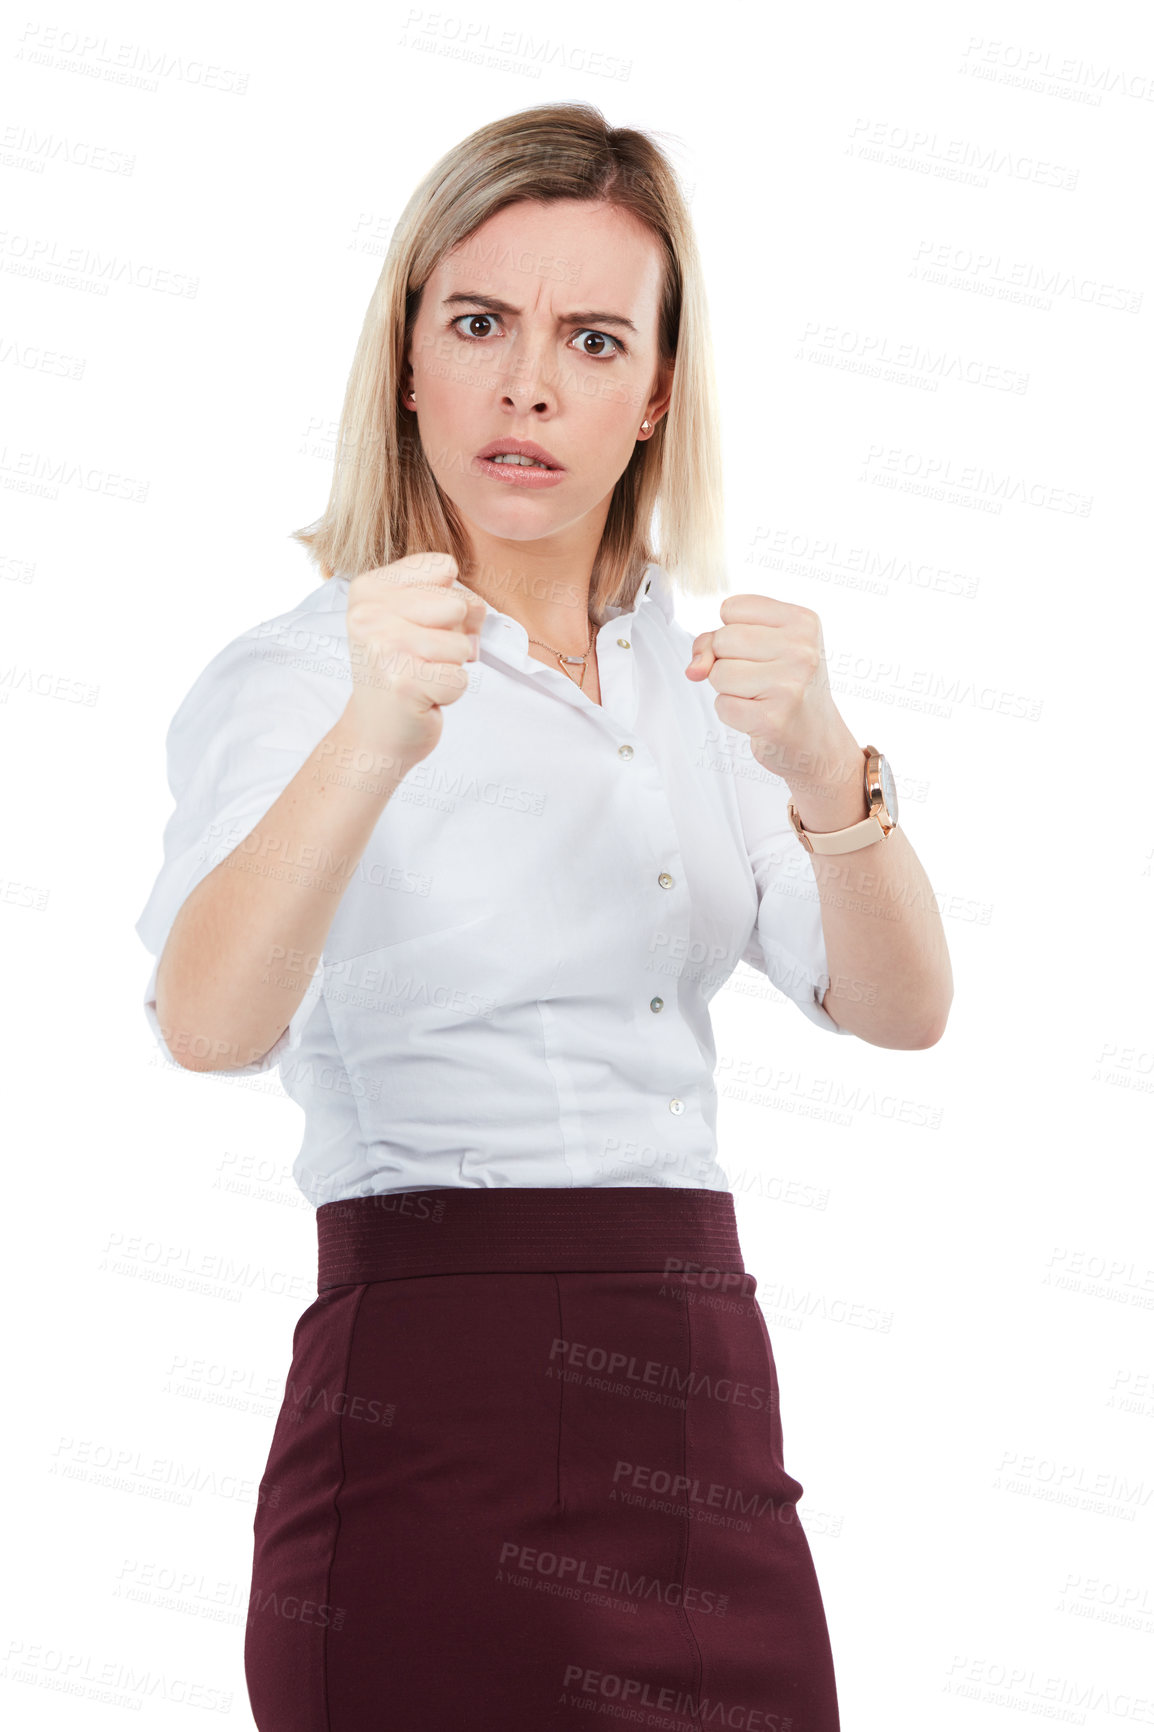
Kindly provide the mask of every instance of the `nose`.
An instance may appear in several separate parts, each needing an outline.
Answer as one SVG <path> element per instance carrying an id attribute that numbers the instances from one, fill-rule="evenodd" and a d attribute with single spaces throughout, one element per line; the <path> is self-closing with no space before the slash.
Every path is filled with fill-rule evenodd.
<path id="1" fill-rule="evenodd" d="M 546 414 L 555 409 L 557 402 L 557 386 L 547 333 L 543 330 L 535 337 L 522 331 L 509 346 L 509 357 L 504 374 L 502 402 L 505 407 L 517 413 Z"/>

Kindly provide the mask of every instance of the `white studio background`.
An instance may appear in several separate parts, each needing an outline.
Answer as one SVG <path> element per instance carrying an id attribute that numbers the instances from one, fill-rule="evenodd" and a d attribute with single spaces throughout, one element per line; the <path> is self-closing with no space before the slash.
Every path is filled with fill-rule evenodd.
<path id="1" fill-rule="evenodd" d="M 289 1177 L 303 1122 L 273 1074 L 242 1080 L 178 1073 L 156 1053 L 139 1004 L 150 962 L 132 929 L 160 863 L 166 726 L 179 700 L 216 649 L 321 581 L 289 534 L 323 509 L 346 372 L 392 224 L 424 168 L 478 124 L 542 100 L 581 99 L 662 137 L 685 178 L 706 266 L 724 417 L 730 593 L 757 590 L 818 609 L 841 713 L 894 764 L 904 824 L 941 900 L 957 986 L 947 1035 L 928 1051 L 888 1051 L 820 1032 L 744 964 L 715 1000 L 721 1148 L 779 1367 L 786 1448 L 828 1611 L 846 1732 L 1154 1722 L 1152 1211 L 1147 1178 L 1154 1065 L 1148 972 L 1154 841 L 1146 719 L 1148 649 L 1154 28 L 1129 3 L 735 9 L 672 15 L 608 5 L 431 11 L 420 6 L 84 5 L 13 12 L 3 28 L 0 669 L 7 788 L 0 919 L 6 973 L 9 1545 L 4 1692 L 20 1727 L 184 1727 L 194 1706 L 251 1726 L 241 1660 L 253 1513 L 299 1315 L 315 1294 L 314 1214 Z M 713 603 L 678 602 L 691 631 L 720 623 Z"/>

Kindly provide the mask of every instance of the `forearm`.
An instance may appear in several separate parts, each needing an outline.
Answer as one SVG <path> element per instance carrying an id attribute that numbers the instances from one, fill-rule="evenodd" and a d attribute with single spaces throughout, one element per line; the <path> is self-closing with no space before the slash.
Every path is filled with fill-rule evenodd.
<path id="1" fill-rule="evenodd" d="M 363 746 L 345 711 L 250 834 L 194 888 L 178 912 L 160 960 L 157 977 L 157 1017 L 170 1052 L 186 1068 L 199 1071 L 236 1068 L 260 1059 L 274 1045 L 305 996 L 347 885 L 354 874 L 381 813 L 410 765 Z"/>
<path id="2" fill-rule="evenodd" d="M 810 855 L 818 891 L 831 985 L 823 1002 L 836 1022 L 869 1043 L 892 1048 L 919 1048 L 934 1044 L 944 1030 L 953 993 L 952 971 L 942 922 L 928 878 L 901 824 L 887 836 L 845 855 Z M 867 816 L 862 750 L 847 728 L 801 766 L 776 765 L 769 754 L 758 759 L 786 780 L 804 828 L 820 833 L 849 826 Z"/>

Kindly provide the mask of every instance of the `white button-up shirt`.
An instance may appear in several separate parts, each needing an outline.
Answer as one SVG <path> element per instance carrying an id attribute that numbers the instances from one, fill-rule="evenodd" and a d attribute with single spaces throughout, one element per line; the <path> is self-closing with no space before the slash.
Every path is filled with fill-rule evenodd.
<path id="1" fill-rule="evenodd" d="M 729 1190 L 716 1158 L 715 1050 L 708 1003 L 742 960 L 759 970 L 819 1028 L 845 1034 L 819 1002 L 830 982 L 813 869 L 787 818 L 788 787 L 753 759 L 749 738 L 718 721 L 713 684 L 686 679 L 693 636 L 675 620 L 669 574 L 649 565 L 631 611 L 612 610 L 596 636 L 600 706 L 563 671 L 530 657 L 525 627 L 488 603 L 468 688 L 445 712 L 441 740 L 395 790 L 341 899 L 318 967 L 289 1026 L 262 1060 L 225 1074 L 242 1075 L 274 1068 L 307 1121 L 293 1176 L 311 1203 L 444 1186 L 670 1185 Z M 135 930 L 157 960 L 180 907 L 194 886 L 246 838 L 344 710 L 351 691 L 346 623 L 347 579 L 326 580 L 291 610 L 244 633 L 216 655 L 182 700 L 167 734 L 169 784 L 177 805 L 164 831 L 164 863 Z M 254 847 L 249 868 L 276 874 L 325 870 L 319 847 L 294 860 Z M 145 992 L 145 1013 L 170 1064 L 156 1012 L 156 965 Z"/>

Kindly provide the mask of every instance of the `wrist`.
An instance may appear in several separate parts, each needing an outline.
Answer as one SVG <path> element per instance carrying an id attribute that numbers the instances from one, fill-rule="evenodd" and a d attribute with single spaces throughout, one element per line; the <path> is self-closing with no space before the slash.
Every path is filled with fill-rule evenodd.
<path id="1" fill-rule="evenodd" d="M 336 774 L 352 771 L 365 778 L 366 791 L 386 787 L 391 789 L 399 784 L 420 759 L 420 754 L 405 753 L 392 741 L 374 736 L 363 728 L 350 704 L 317 747 L 315 757 L 323 771 Z"/>
<path id="2" fill-rule="evenodd" d="M 787 754 L 762 742 L 754 741 L 754 754 L 757 760 L 785 781 L 803 826 L 815 832 L 827 832 L 846 828 L 866 818 L 869 810 L 865 789 L 865 753 L 848 729 L 812 748 Z"/>

